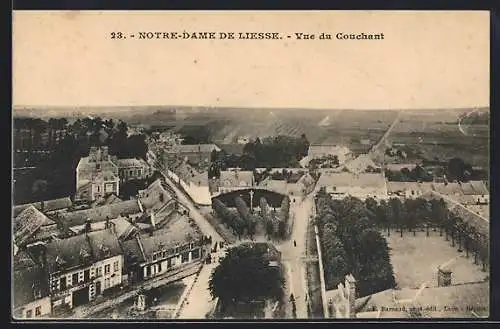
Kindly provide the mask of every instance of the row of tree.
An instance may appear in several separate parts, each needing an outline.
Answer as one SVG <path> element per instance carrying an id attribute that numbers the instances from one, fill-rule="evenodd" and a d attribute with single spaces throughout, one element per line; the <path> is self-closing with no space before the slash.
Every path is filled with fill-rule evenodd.
<path id="1" fill-rule="evenodd" d="M 380 291 L 392 288 L 396 285 L 392 266 L 390 262 L 389 251 L 386 241 L 369 218 L 367 210 L 362 201 L 350 197 L 343 200 L 333 200 L 321 189 L 316 198 L 317 215 L 315 221 L 319 228 L 322 246 L 325 278 L 327 289 L 335 288 L 342 281 L 346 274 L 350 273 L 357 279 L 357 297 L 365 296 Z"/>
<path id="2" fill-rule="evenodd" d="M 389 181 L 415 182 L 432 182 L 434 178 L 432 174 L 430 174 L 422 167 L 418 165 L 411 170 L 407 168 L 403 168 L 399 171 L 385 170 L 385 175 Z"/>
<path id="3" fill-rule="evenodd" d="M 299 160 L 308 154 L 309 143 L 304 133 L 300 138 L 285 136 L 268 137 L 263 139 L 258 138 L 246 144 L 241 155 L 233 154 L 222 151 L 218 152 L 214 151 L 211 156 L 211 172 L 213 176 L 217 177 L 221 170 L 233 167 L 239 167 L 245 170 L 253 170 L 256 168 L 291 168 L 299 166 Z"/>
<path id="4" fill-rule="evenodd" d="M 263 197 L 260 198 L 260 214 L 264 221 L 266 229 L 266 234 L 269 239 L 286 239 L 288 235 L 289 221 L 289 216 L 290 200 L 288 196 L 284 197 L 278 214 L 273 210 L 271 210 L 268 204 L 266 199 Z"/>
<path id="5" fill-rule="evenodd" d="M 451 239 L 452 245 L 458 244 L 458 250 L 464 249 L 468 258 L 472 252 L 476 265 L 481 258 L 484 270 L 489 257 L 488 238 L 480 234 L 477 229 L 462 218 L 449 211 L 448 207 L 443 199 L 433 199 L 427 200 L 422 198 L 401 200 L 397 198 L 392 198 L 387 202 L 383 200 L 378 203 L 375 199 L 368 198 L 365 202 L 366 207 L 369 212 L 369 217 L 380 229 L 384 229 L 389 236 L 392 230 L 396 230 L 402 238 L 405 231 L 415 236 L 419 230 L 425 230 L 428 236 L 430 230 L 439 231 L 440 236 L 444 235 L 446 240 Z"/>

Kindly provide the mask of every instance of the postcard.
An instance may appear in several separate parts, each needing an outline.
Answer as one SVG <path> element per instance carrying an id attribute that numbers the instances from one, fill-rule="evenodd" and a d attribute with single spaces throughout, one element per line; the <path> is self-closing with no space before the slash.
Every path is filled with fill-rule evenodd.
<path id="1" fill-rule="evenodd" d="M 490 139 L 490 23 L 488 11 L 13 11 L 12 240 L 12 319 L 16 321 L 112 320 L 133 321 L 314 320 L 325 319 L 351 321 L 391 319 L 410 321 L 417 319 L 488 319 L 490 315 L 490 214 L 489 151 Z"/>

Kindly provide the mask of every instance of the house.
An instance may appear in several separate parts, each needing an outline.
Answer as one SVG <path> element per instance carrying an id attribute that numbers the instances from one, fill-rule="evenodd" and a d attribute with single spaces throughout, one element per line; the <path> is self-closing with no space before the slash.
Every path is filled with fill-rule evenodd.
<path id="1" fill-rule="evenodd" d="M 202 260 L 206 253 L 203 236 L 197 227 L 191 225 L 187 216 L 178 216 L 170 221 L 165 228 L 153 231 L 149 234 L 138 235 L 133 239 L 127 240 L 122 243 L 125 259 L 125 271 L 130 282 L 136 282 L 150 279 L 158 276 L 165 275 L 174 270 L 180 269 L 184 266 Z"/>
<path id="2" fill-rule="evenodd" d="M 59 229 L 57 223 L 47 217 L 33 206 L 29 206 L 14 219 L 14 226 L 13 231 L 15 244 L 19 247 L 25 246 L 38 241 L 49 241 L 60 236 L 62 232 Z"/>
<path id="3" fill-rule="evenodd" d="M 226 193 L 237 190 L 251 188 L 255 184 L 253 172 L 251 171 L 243 171 L 239 169 L 233 169 L 235 170 L 221 171 L 220 174 L 218 189 L 218 193 Z"/>
<path id="4" fill-rule="evenodd" d="M 241 144 L 235 143 L 237 144 L 221 144 L 219 145 L 221 150 L 225 153 L 229 155 L 236 155 L 240 156 L 245 152 L 243 152 L 246 142 L 245 144 Z"/>
<path id="5" fill-rule="evenodd" d="M 46 318 L 50 316 L 52 311 L 46 274 L 42 266 L 33 260 L 32 256 L 25 251 L 19 251 L 14 257 L 13 261 L 12 274 L 13 286 L 12 297 L 13 317 L 19 319 Z"/>
<path id="6" fill-rule="evenodd" d="M 483 181 L 470 181 L 468 182 L 460 183 L 461 189 L 462 187 L 462 192 L 467 198 L 466 204 L 477 204 L 481 205 L 482 204 L 486 205 L 489 204 L 489 196 L 490 194 L 489 189 Z"/>
<path id="7" fill-rule="evenodd" d="M 119 203 L 124 201 L 114 194 L 110 194 L 104 198 L 96 199 L 91 205 L 91 207 L 97 207 L 112 204 Z"/>
<path id="8" fill-rule="evenodd" d="M 93 201 L 111 194 L 119 195 L 119 190 L 120 184 L 132 179 L 144 179 L 150 177 L 152 171 L 149 165 L 145 160 L 133 158 L 127 159 L 119 159 L 115 156 L 110 155 L 107 146 L 96 147 L 92 146 L 89 152 L 89 156 L 81 158 L 76 169 L 76 199 Z"/>
<path id="9" fill-rule="evenodd" d="M 75 236 L 65 239 L 52 242 L 46 245 L 43 252 L 44 254 L 45 266 L 49 279 L 50 294 L 52 298 L 52 309 L 55 313 L 88 303 L 107 290 L 122 285 L 122 273 L 123 255 L 118 239 L 111 229 L 108 229 Z"/>
<path id="10" fill-rule="evenodd" d="M 198 165 L 204 163 L 210 163 L 210 159 L 211 155 L 214 150 L 218 152 L 221 150 L 217 145 L 213 144 L 205 144 L 187 145 L 181 144 L 179 145 L 174 145 L 169 149 L 166 150 L 167 157 L 172 158 L 179 158 L 188 162 L 193 165 Z"/>
<path id="11" fill-rule="evenodd" d="M 15 217 L 28 207 L 33 206 L 38 210 L 46 214 L 50 214 L 67 209 L 71 207 L 73 203 L 69 197 L 61 198 L 43 201 L 25 204 L 14 206 L 13 211 Z"/>
<path id="12" fill-rule="evenodd" d="M 128 200 L 93 208 L 80 210 L 72 212 L 63 213 L 59 215 L 58 220 L 62 226 L 68 229 L 77 226 L 84 226 L 89 219 L 91 223 L 99 222 L 103 222 L 108 219 L 110 220 L 122 216 L 127 217 L 131 220 L 135 220 L 141 216 L 143 212 L 138 200 Z"/>
<path id="13" fill-rule="evenodd" d="M 112 229 L 112 230 L 120 241 L 128 239 L 134 236 L 139 233 L 140 229 L 135 226 L 131 223 L 124 217 L 119 217 L 108 220 L 101 221 L 95 222 L 89 221 L 88 227 L 87 229 L 86 224 L 78 226 L 74 226 L 69 229 L 75 235 L 108 229 Z"/>
<path id="14" fill-rule="evenodd" d="M 113 193 L 119 196 L 119 171 L 118 167 L 111 159 L 111 157 L 108 153 L 108 148 L 104 146 L 99 148 L 94 146 L 90 148 L 89 156 L 81 158 L 76 169 L 76 192 L 75 199 L 92 201 Z"/>
<path id="15" fill-rule="evenodd" d="M 426 182 L 396 182 L 388 181 L 387 184 L 388 192 L 389 196 L 399 197 L 403 197 L 409 199 L 415 199 L 420 197 L 426 193 L 433 190 L 433 184 Z"/>
<path id="16" fill-rule="evenodd" d="M 334 145 L 310 145 L 308 151 L 308 156 L 309 161 L 315 159 L 319 159 L 332 156 L 337 156 L 338 160 L 339 160 L 339 164 L 342 164 L 352 157 L 352 153 L 350 149 L 346 146 Z"/>
<path id="17" fill-rule="evenodd" d="M 368 198 L 373 198 L 376 200 L 382 200 L 388 198 L 387 184 L 383 173 L 366 173 L 356 174 L 345 172 L 338 173 L 334 172 L 322 172 L 316 185 L 320 187 L 325 187 L 327 193 L 329 193 L 334 199 L 342 199 L 348 196 L 350 196 L 364 200 Z"/>
<path id="18" fill-rule="evenodd" d="M 196 204 L 205 205 L 211 205 L 210 188 L 208 176 L 208 171 L 200 171 L 185 161 L 178 163 L 169 170 L 168 169 L 167 174 L 172 180 L 180 185 Z"/>
<path id="19" fill-rule="evenodd" d="M 152 171 L 149 165 L 145 160 L 141 159 L 133 158 L 128 159 L 114 159 L 114 161 L 118 167 L 119 173 L 120 182 L 125 182 L 129 180 L 136 180 L 145 179 L 151 176 Z"/>

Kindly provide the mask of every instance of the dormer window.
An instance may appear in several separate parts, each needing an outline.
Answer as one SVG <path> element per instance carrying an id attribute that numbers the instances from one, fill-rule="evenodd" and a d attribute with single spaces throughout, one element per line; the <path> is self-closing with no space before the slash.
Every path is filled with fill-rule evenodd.
<path id="1" fill-rule="evenodd" d="M 100 251 L 102 255 L 107 256 L 109 256 L 110 252 L 109 248 L 106 246 L 102 244 L 101 244 L 99 248 Z"/>

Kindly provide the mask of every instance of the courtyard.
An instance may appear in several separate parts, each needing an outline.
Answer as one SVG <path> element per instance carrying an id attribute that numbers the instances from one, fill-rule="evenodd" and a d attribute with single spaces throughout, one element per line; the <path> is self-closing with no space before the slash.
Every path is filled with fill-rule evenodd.
<path id="1" fill-rule="evenodd" d="M 457 252 L 458 246 L 452 247 L 451 241 L 446 241 L 444 236 L 439 236 L 439 232 L 430 231 L 428 238 L 425 232 L 417 232 L 416 237 L 411 233 L 405 232 L 402 238 L 398 232 L 393 231 L 388 238 L 387 232 L 383 232 L 383 236 L 386 238 L 390 251 L 391 262 L 393 266 L 395 278 L 398 288 L 419 288 L 422 284 L 427 282 L 427 287 L 437 287 L 437 267 L 446 265 L 447 268 L 452 271 L 452 284 L 458 284 L 482 281 L 489 277 L 489 272 L 482 272 L 482 265 L 474 265 L 474 258 L 471 252 L 468 259 L 465 252 Z"/>

